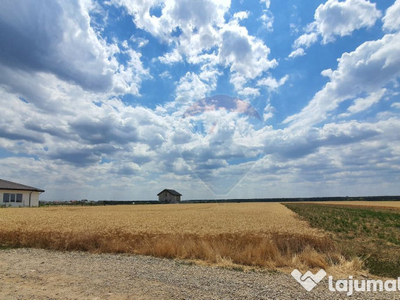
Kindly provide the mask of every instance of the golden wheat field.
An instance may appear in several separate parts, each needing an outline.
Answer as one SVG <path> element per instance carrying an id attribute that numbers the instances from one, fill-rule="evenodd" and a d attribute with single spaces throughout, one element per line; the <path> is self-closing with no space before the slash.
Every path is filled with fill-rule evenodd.
<path id="1" fill-rule="evenodd" d="M 24 228 L 28 230 L 53 230 L 61 232 L 95 232 L 111 230 L 121 230 L 133 233 L 184 233 L 201 234 L 238 233 L 281 232 L 298 233 L 312 233 L 317 234 L 316 230 L 309 227 L 307 223 L 296 218 L 293 212 L 279 203 L 227 203 L 223 204 L 214 203 L 210 204 L 129 205 L 109 206 L 59 206 L 53 207 L 0 209 L 0 223 L 6 225 L 4 229 Z"/>
<path id="2" fill-rule="evenodd" d="M 254 266 L 271 268 L 300 267 L 308 268 L 325 267 L 338 263 L 341 259 L 340 255 L 335 251 L 333 243 L 322 232 L 312 228 L 304 221 L 298 219 L 294 213 L 279 203 L 232 203 L 218 204 L 205 204 L 137 205 L 105 206 L 66 206 L 31 208 L 12 208 L 0 209 L 0 220 L 2 227 L 0 234 L 0 244 L 4 247 L 32 247 L 59 250 L 75 250 L 95 252 L 124 253 L 151 255 L 161 257 L 198 260 L 210 263 Z"/>

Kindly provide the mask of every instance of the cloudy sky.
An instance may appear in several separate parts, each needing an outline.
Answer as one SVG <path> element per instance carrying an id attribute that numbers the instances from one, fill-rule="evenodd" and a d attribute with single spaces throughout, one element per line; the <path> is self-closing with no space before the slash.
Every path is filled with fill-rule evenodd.
<path id="1" fill-rule="evenodd" d="M 181 192 L 184 199 L 379 195 L 400 195 L 400 0 L 346 0 L 342 1 L 254 0 L 237 1 L 185 0 L 49 0 L 45 1 L 1 0 L 0 9 L 0 177 L 45 189 L 44 200 L 93 199 L 127 200 L 156 199 L 156 194 L 164 188 L 172 188 Z"/>

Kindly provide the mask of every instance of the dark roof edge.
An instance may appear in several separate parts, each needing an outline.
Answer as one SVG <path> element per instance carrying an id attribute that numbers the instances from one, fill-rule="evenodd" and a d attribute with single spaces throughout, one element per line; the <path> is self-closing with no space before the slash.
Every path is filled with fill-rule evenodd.
<path id="1" fill-rule="evenodd" d="M 183 195 L 178 192 L 172 189 L 165 189 L 163 190 L 156 195 L 158 196 L 165 191 L 167 191 L 174 195 L 182 196 Z"/>
<path id="2" fill-rule="evenodd" d="M 2 179 L 0 179 L 0 190 L 21 190 L 28 191 L 45 192 L 45 190 L 39 189 L 35 187 L 30 186 L 14 182 Z"/>
<path id="3" fill-rule="evenodd" d="M 30 188 L 1 188 L 0 186 L 0 190 L 15 190 L 26 191 L 30 191 L 45 192 L 45 190 L 40 189 L 32 187 Z"/>

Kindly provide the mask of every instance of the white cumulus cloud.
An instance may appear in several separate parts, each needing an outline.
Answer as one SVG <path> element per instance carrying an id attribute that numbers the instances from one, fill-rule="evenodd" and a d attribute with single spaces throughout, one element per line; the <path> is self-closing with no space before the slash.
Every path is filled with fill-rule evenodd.
<path id="1" fill-rule="evenodd" d="M 305 52 L 296 52 L 300 47 L 307 48 L 317 42 L 319 36 L 322 37 L 322 42 L 324 44 L 335 41 L 336 37 L 341 37 L 349 35 L 356 30 L 366 27 L 370 27 L 374 25 L 377 20 L 381 17 L 381 12 L 376 8 L 376 4 L 366 0 L 347 0 L 343 1 L 333 0 L 328 0 L 326 3 L 319 5 L 315 12 L 314 17 L 315 21 L 307 25 L 305 33 L 296 39 L 293 45 L 295 50 L 291 53 L 289 57 L 295 57 Z"/>
<path id="2" fill-rule="evenodd" d="M 348 53 L 344 53 L 339 60 L 338 68 L 333 71 L 328 69 L 322 73 L 330 77 L 330 81 L 320 90 L 303 110 L 299 113 L 286 118 L 285 123 L 292 123 L 293 126 L 309 126 L 325 120 L 328 112 L 337 108 L 338 104 L 345 100 L 354 98 L 363 93 L 369 95 L 365 100 L 357 100 L 352 109 L 355 112 L 370 103 L 375 102 L 379 95 L 379 91 L 400 76 L 400 57 L 397 52 L 400 48 L 400 33 L 395 34 L 388 34 L 379 40 L 366 42 L 359 46 L 355 51 Z"/>
<path id="3" fill-rule="evenodd" d="M 396 0 L 394 4 L 388 8 L 384 17 L 383 18 L 383 27 L 385 30 L 392 31 L 396 31 L 400 29 L 400 24 L 399 20 L 400 12 L 400 0 Z"/>
<path id="4" fill-rule="evenodd" d="M 297 49 L 292 51 L 289 55 L 288 57 L 290 58 L 294 58 L 300 56 L 304 56 L 306 54 L 303 48 L 297 48 Z"/>
<path id="5" fill-rule="evenodd" d="M 374 25 L 377 19 L 381 17 L 381 12 L 376 8 L 376 4 L 366 0 L 348 0 L 341 2 L 337 0 L 328 0 L 325 4 L 321 4 L 317 9 L 315 13 L 315 24 L 317 32 L 322 35 L 323 41 L 325 43 L 333 41 L 336 36 L 343 36 L 350 35 L 355 30 L 365 27 L 370 27 Z"/>
<path id="6" fill-rule="evenodd" d="M 289 77 L 287 74 L 279 80 L 274 79 L 276 78 L 269 77 L 261 79 L 258 81 L 257 85 L 266 87 L 271 91 L 275 91 L 281 86 L 285 84 Z"/>

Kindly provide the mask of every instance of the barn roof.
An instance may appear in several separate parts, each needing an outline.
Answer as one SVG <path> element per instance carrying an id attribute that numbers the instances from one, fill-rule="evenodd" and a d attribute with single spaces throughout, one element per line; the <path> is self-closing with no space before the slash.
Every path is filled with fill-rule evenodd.
<path id="1" fill-rule="evenodd" d="M 44 190 L 40 189 L 34 187 L 21 184 L 5 180 L 1 179 L 0 180 L 0 190 L 20 190 L 31 191 L 44 192 Z"/>
<path id="2" fill-rule="evenodd" d="M 177 196 L 181 196 L 183 195 L 178 192 L 172 189 L 165 189 L 163 190 L 159 193 L 156 195 L 158 196 L 165 191 L 166 191 L 172 194 L 173 195 Z"/>

